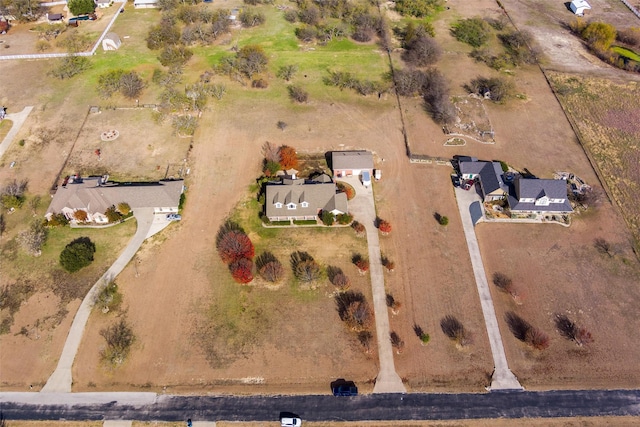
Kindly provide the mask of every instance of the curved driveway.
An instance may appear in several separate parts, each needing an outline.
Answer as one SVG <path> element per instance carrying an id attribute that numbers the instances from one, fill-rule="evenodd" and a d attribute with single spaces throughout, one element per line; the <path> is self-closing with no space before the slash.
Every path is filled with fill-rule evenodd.
<path id="1" fill-rule="evenodd" d="M 94 285 L 87 294 L 83 300 L 75 316 L 61 355 L 56 368 L 41 391 L 45 393 L 58 392 L 71 393 L 72 381 L 72 366 L 82 338 L 86 324 L 98 294 L 106 282 L 115 278 L 126 266 L 136 253 L 144 241 L 150 234 L 154 225 L 154 215 L 153 208 L 138 209 L 134 212 L 137 222 L 137 229 L 135 234 L 128 245 L 114 263 Z"/>

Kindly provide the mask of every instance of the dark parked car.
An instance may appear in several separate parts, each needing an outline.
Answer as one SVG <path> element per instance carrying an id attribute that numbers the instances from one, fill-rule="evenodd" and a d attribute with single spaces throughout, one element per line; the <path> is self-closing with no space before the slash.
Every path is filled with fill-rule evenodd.
<path id="1" fill-rule="evenodd" d="M 334 396 L 357 396 L 358 394 L 358 390 L 356 386 L 354 385 L 339 385 L 334 387 L 333 388 L 333 392 Z"/>

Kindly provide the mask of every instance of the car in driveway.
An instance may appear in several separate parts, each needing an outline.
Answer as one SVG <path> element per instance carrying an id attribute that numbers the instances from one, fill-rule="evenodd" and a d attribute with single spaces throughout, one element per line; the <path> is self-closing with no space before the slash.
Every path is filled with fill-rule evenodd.
<path id="1" fill-rule="evenodd" d="M 180 221 L 181 219 L 181 215 L 179 214 L 167 214 L 166 219 L 169 221 Z"/>
<path id="2" fill-rule="evenodd" d="M 298 417 L 283 417 L 280 419 L 281 423 L 281 427 L 298 427 L 302 425 L 302 420 Z"/>

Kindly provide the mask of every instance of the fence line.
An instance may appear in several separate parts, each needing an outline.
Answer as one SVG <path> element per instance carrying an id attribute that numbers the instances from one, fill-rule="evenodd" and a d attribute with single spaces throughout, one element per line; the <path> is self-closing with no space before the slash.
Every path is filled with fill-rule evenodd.
<path id="1" fill-rule="evenodd" d="M 41 59 L 60 58 L 70 56 L 82 56 L 86 57 L 93 56 L 106 35 L 110 30 L 126 4 L 126 0 L 115 0 L 122 3 L 103 32 L 91 50 L 87 52 L 81 52 L 73 54 L 65 53 L 26 54 L 6 55 L 0 56 L 0 60 L 32 59 Z"/>
<path id="2" fill-rule="evenodd" d="M 640 17 L 640 11 L 639 11 L 632 5 L 626 0 L 621 0 L 639 19 Z"/>

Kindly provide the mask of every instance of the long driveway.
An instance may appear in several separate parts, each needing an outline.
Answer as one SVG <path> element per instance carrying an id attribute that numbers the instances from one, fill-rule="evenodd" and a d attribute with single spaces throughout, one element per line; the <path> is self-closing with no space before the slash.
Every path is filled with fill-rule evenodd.
<path id="1" fill-rule="evenodd" d="M 126 266 L 136 253 L 146 238 L 150 236 L 152 231 L 159 228 L 162 224 L 155 222 L 153 208 L 136 209 L 134 213 L 137 223 L 137 231 L 127 246 L 114 263 L 94 285 L 84 298 L 75 316 L 72 324 L 61 355 L 56 368 L 40 392 L 47 393 L 66 393 L 71 392 L 72 382 L 72 366 L 83 336 L 84 330 L 98 293 L 106 282 L 115 278 Z"/>
<path id="2" fill-rule="evenodd" d="M 0 409 L 7 420 L 101 420 L 110 419 L 152 421 L 181 421 L 191 418 L 195 421 L 276 421 L 280 412 L 294 412 L 307 421 L 425 420 L 451 420 L 489 418 L 582 417 L 603 416 L 640 416 L 640 390 L 561 390 L 540 392 L 508 392 L 448 394 L 373 394 L 354 397 L 336 397 L 327 395 L 267 396 L 177 396 L 148 393 L 79 393 L 57 394 L 29 393 L 0 393 Z"/>
<path id="3" fill-rule="evenodd" d="M 339 179 L 352 185 L 356 191 L 356 195 L 349 203 L 349 210 L 356 220 L 360 222 L 365 226 L 368 246 L 368 253 L 370 265 L 370 276 L 375 317 L 380 368 L 373 391 L 375 393 L 405 393 L 406 389 L 395 369 L 393 351 L 390 340 L 390 331 L 388 311 L 386 303 L 386 295 L 380 249 L 378 231 L 375 225 L 376 214 L 372 187 L 365 188 L 356 176 Z"/>
<path id="4" fill-rule="evenodd" d="M 494 308 L 493 303 L 474 228 L 475 224 L 479 221 L 482 216 L 481 198 L 473 189 L 466 191 L 457 186 L 455 192 L 469 253 L 480 300 L 494 363 L 494 370 L 490 390 L 500 390 L 523 389 L 513 373 L 509 369 Z"/>
<path id="5" fill-rule="evenodd" d="M 0 159 L 9 147 L 11 143 L 22 126 L 33 108 L 33 106 L 26 106 L 21 112 L 9 114 L 6 115 L 5 118 L 12 121 L 12 127 L 7 134 L 0 144 Z"/>

